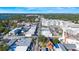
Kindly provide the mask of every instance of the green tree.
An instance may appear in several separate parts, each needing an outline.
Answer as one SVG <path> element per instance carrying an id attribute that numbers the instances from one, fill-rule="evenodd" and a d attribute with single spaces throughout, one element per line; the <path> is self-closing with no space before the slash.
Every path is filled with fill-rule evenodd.
<path id="1" fill-rule="evenodd" d="M 59 43 L 59 40 L 57 38 L 53 40 L 54 45 L 55 44 Z"/>
<path id="2" fill-rule="evenodd" d="M 0 45 L 0 51 L 7 51 L 9 47 L 5 42 L 2 42 Z"/>

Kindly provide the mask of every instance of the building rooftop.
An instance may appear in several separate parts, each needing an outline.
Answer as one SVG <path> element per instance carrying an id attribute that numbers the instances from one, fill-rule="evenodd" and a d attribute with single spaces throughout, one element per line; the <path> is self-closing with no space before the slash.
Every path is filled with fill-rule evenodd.
<path id="1" fill-rule="evenodd" d="M 70 24 L 69 27 L 74 28 L 79 28 L 79 24 Z"/>
<path id="2" fill-rule="evenodd" d="M 31 38 L 21 38 L 23 39 L 20 39 L 15 43 L 19 46 L 29 46 L 32 40 Z"/>
<path id="3" fill-rule="evenodd" d="M 64 44 L 65 48 L 70 49 L 75 49 L 76 47 L 76 45 L 74 44 Z"/>
<path id="4" fill-rule="evenodd" d="M 26 46 L 17 46 L 15 50 L 16 51 L 26 51 L 28 47 Z"/>

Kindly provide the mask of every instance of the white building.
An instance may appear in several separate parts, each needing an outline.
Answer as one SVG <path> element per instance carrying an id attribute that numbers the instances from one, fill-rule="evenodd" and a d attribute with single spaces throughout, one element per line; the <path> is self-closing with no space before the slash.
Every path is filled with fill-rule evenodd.
<path id="1" fill-rule="evenodd" d="M 19 39 L 16 43 L 17 47 L 16 45 L 15 51 L 26 51 L 30 45 L 32 41 L 32 39 L 30 38 L 23 38 Z"/>
<path id="2" fill-rule="evenodd" d="M 36 29 L 36 25 L 32 25 L 30 29 L 26 32 L 25 31 L 25 36 L 30 37 L 33 35 Z"/>
<path id="3" fill-rule="evenodd" d="M 50 32 L 49 28 L 42 28 L 41 33 L 43 35 L 46 37 L 52 37 L 52 33 Z"/>
<path id="4" fill-rule="evenodd" d="M 48 26 L 48 20 L 44 19 L 42 19 L 42 26 Z"/>
<path id="5" fill-rule="evenodd" d="M 15 50 L 16 51 L 27 51 L 25 50 L 29 47 L 25 46 L 17 46 Z"/>
<path id="6" fill-rule="evenodd" d="M 75 44 L 76 46 L 76 50 L 79 50 L 79 41 L 75 39 L 67 39 L 67 43 L 71 44 Z"/>

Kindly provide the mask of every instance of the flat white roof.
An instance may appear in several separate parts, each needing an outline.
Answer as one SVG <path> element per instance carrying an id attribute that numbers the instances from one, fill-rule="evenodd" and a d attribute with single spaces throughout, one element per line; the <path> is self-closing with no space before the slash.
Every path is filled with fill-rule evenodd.
<path id="1" fill-rule="evenodd" d="M 73 28 L 79 28 L 79 24 L 70 24 L 69 26 Z"/>
<path id="2" fill-rule="evenodd" d="M 67 43 L 71 44 L 75 44 L 76 45 L 76 49 L 79 50 L 79 41 L 75 39 L 67 39 L 67 41 L 66 39 Z"/>
<path id="3" fill-rule="evenodd" d="M 68 30 L 72 31 L 72 32 L 75 36 L 78 32 L 79 34 L 79 28 L 68 28 Z"/>
<path id="4" fill-rule="evenodd" d="M 25 33 L 29 34 L 27 33 L 33 34 L 34 34 L 34 33 L 36 29 L 36 25 L 32 25 L 30 29 L 29 28 L 28 32 Z"/>
<path id="5" fill-rule="evenodd" d="M 40 33 L 46 37 L 52 37 L 52 33 L 51 32 L 46 30 L 47 31 L 42 31 L 42 33 Z"/>
<path id="6" fill-rule="evenodd" d="M 19 40 L 16 42 L 17 45 L 22 46 L 29 46 L 32 40 L 31 38 L 23 38 Z"/>
<path id="7" fill-rule="evenodd" d="M 17 46 L 15 50 L 16 51 L 26 51 L 28 47 L 26 46 Z"/>

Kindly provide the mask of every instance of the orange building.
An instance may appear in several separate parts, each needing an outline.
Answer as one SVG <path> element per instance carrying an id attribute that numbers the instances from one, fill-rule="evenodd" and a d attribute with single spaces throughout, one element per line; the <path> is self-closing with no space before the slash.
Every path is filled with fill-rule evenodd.
<path id="1" fill-rule="evenodd" d="M 53 47 L 53 44 L 50 40 L 47 44 L 47 48 L 50 49 L 54 48 Z"/>

